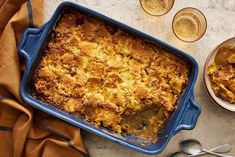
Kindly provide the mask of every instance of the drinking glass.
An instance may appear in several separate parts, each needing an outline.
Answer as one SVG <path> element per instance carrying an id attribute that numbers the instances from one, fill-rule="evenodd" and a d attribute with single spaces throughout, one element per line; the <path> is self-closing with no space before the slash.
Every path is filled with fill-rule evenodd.
<path id="1" fill-rule="evenodd" d="M 174 2 L 174 0 L 140 0 L 140 4 L 144 11 L 149 14 L 155 16 L 160 16 L 165 14 L 170 11 L 173 6 Z"/>
<path id="2" fill-rule="evenodd" d="M 187 8 L 182 9 L 176 13 L 173 19 L 172 24 L 172 28 L 175 35 L 181 40 L 187 42 L 193 42 L 198 40 L 205 34 L 207 27 L 207 22 L 205 17 L 203 13 L 197 9 L 189 7 Z"/>

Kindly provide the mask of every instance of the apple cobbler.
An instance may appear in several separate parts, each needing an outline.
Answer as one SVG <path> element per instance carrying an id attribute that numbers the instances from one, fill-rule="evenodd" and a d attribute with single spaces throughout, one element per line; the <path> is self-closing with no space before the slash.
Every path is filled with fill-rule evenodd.
<path id="1" fill-rule="evenodd" d="M 36 71 L 33 76 L 34 96 L 45 102 L 65 111 L 77 117 L 81 118 L 95 126 L 102 126 L 119 133 L 124 133 L 133 134 L 144 139 L 156 140 L 156 133 L 162 128 L 165 121 L 176 108 L 177 100 L 188 82 L 189 69 L 187 64 L 179 58 L 152 44 L 150 44 L 141 39 L 126 32 L 106 24 L 88 16 L 78 13 L 66 13 L 62 17 L 54 29 L 49 43 L 45 50 L 45 53 Z"/>
<path id="2" fill-rule="evenodd" d="M 227 45 L 223 46 L 219 49 L 215 58 L 215 63 L 209 66 L 208 70 L 208 74 L 210 78 L 212 84 L 212 88 L 216 95 L 224 100 L 229 102 L 231 103 L 235 103 L 235 47 L 233 46 L 232 46 Z"/>

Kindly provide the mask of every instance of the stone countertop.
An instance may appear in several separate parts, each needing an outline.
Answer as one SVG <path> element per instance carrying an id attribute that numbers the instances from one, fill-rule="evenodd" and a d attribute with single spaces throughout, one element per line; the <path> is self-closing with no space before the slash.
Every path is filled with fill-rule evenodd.
<path id="1" fill-rule="evenodd" d="M 155 156 L 162 157 L 166 157 L 171 153 L 179 149 L 179 141 L 190 138 L 194 138 L 200 141 L 205 148 L 211 148 L 218 145 L 228 143 L 232 145 L 232 151 L 228 154 L 235 155 L 235 113 L 226 110 L 220 107 L 211 101 L 203 86 L 203 67 L 207 56 L 212 50 L 216 46 L 227 39 L 235 36 L 235 0 L 226 0 L 226 2 L 222 0 L 175 0 L 175 3 L 172 9 L 166 15 L 158 17 L 154 17 L 147 14 L 142 10 L 138 0 L 76 0 L 76 2 L 82 5 L 95 10 L 101 13 L 124 23 L 138 29 L 182 50 L 195 58 L 199 64 L 199 75 L 194 89 L 195 91 L 195 98 L 202 108 L 202 113 L 195 128 L 190 131 L 182 131 L 171 139 L 164 152 Z M 181 41 L 173 34 L 171 26 L 172 19 L 176 12 L 185 7 L 193 7 L 197 8 L 203 12 L 207 19 L 207 30 L 203 38 L 196 42 L 192 43 L 186 43 Z M 83 137 L 92 157 L 140 157 L 149 156 L 129 149 L 110 141 L 95 135 L 85 132 Z M 63 0 L 45 0 L 45 22 L 50 19 L 51 16 L 55 9 Z M 204 155 L 209 157 L 211 155 Z"/>

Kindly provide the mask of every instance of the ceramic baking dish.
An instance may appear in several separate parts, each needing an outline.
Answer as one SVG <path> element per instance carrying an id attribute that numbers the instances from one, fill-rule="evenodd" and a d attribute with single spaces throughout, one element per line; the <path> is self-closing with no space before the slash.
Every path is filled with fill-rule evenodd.
<path id="1" fill-rule="evenodd" d="M 173 136 L 181 130 L 189 129 L 193 129 L 201 112 L 201 108 L 194 100 L 193 88 L 198 74 L 198 66 L 196 62 L 192 57 L 181 51 L 159 40 L 128 26 L 96 12 L 74 3 L 68 2 L 64 2 L 58 6 L 58 7 L 50 20 L 40 28 L 29 28 L 25 30 L 18 48 L 19 50 L 19 54 L 25 58 L 26 69 L 21 82 L 20 90 L 20 94 L 23 100 L 30 105 L 49 114 L 61 119 L 69 123 L 88 131 L 96 134 L 120 144 L 138 151 L 149 154 L 157 154 L 163 151 L 171 137 Z M 159 139 L 156 143 L 150 143 L 140 140 L 139 138 L 132 135 L 120 134 L 112 132 L 112 131 L 102 127 L 97 128 L 82 120 L 83 119 L 76 118 L 69 114 L 43 102 L 37 99 L 32 96 L 31 77 L 41 58 L 44 49 L 49 41 L 51 33 L 57 22 L 63 13 L 69 10 L 79 11 L 88 16 L 92 16 L 108 24 L 121 29 L 127 32 L 142 38 L 160 47 L 165 49 L 171 53 L 178 56 L 188 63 L 190 70 L 189 83 L 178 102 L 178 107 L 176 110 L 166 122 L 161 132 L 157 135 Z"/>

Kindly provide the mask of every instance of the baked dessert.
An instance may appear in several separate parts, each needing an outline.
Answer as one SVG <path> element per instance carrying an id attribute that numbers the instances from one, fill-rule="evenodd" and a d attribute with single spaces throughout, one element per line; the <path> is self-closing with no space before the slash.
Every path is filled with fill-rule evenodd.
<path id="1" fill-rule="evenodd" d="M 34 89 L 34 96 L 45 102 L 65 111 L 77 117 L 81 118 L 95 126 L 103 126 L 119 133 L 127 133 L 137 135 L 143 139 L 147 139 L 151 141 L 156 141 L 156 134 L 162 127 L 165 121 L 169 116 L 177 107 L 177 100 L 183 91 L 188 82 L 189 69 L 187 64 L 179 58 L 152 44 L 148 43 L 141 39 L 128 33 L 80 13 L 75 13 L 71 12 L 63 15 L 54 29 L 49 43 L 46 49 L 39 65 L 33 76 L 32 82 Z"/>
<path id="2" fill-rule="evenodd" d="M 226 101 L 233 104 L 235 103 L 235 47 L 233 46 L 227 45 L 220 47 L 215 58 L 215 63 L 211 64 L 208 68 L 208 72 L 207 72 L 210 78 L 212 84 L 212 88 L 216 95 Z"/>

